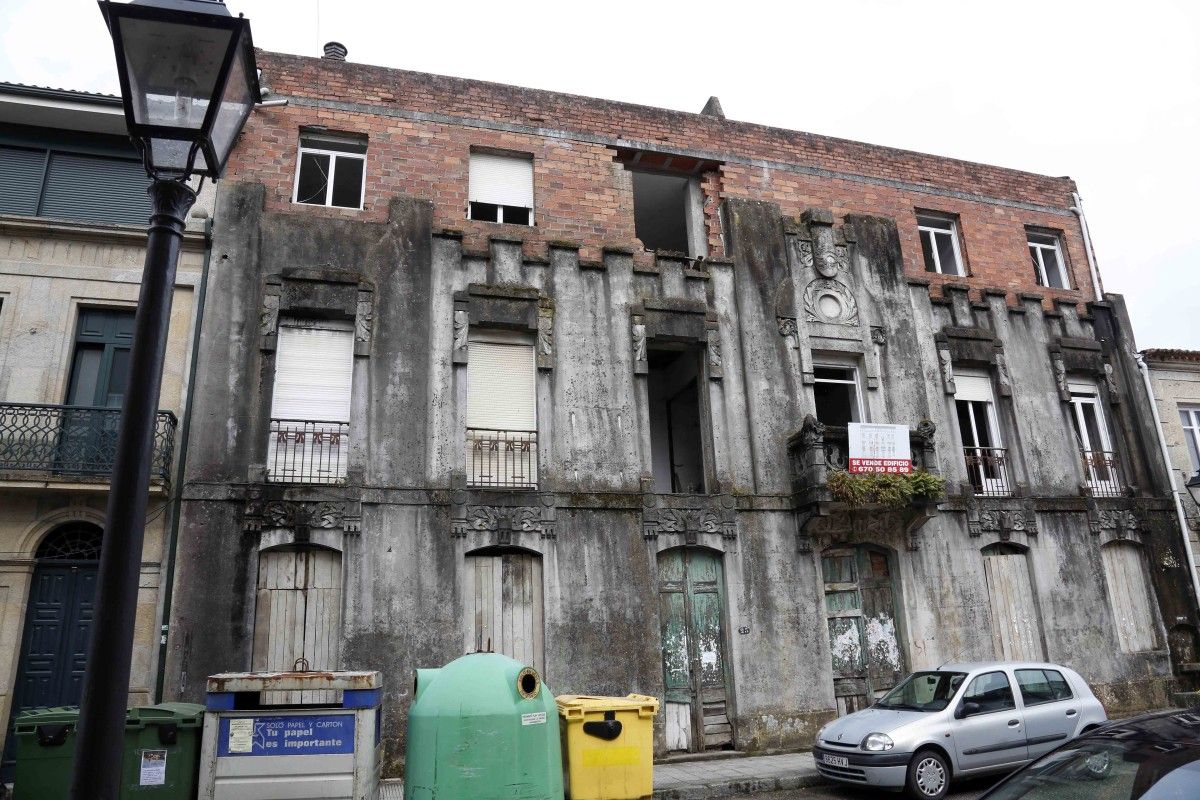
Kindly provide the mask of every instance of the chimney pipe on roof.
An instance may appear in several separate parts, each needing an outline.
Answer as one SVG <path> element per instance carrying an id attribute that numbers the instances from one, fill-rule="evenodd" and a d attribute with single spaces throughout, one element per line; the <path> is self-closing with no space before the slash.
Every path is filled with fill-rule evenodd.
<path id="1" fill-rule="evenodd" d="M 330 41 L 325 44 L 323 57 L 327 59 L 345 61 L 348 51 L 345 45 L 335 41 Z"/>

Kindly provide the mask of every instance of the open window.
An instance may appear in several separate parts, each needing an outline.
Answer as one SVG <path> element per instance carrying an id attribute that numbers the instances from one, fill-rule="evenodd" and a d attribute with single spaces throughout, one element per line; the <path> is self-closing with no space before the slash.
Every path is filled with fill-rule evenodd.
<path id="1" fill-rule="evenodd" d="M 845 427 L 851 422 L 863 422 L 864 418 L 857 369 L 851 365 L 813 365 L 814 381 L 813 388 L 816 417 L 822 424 Z"/>
<path id="2" fill-rule="evenodd" d="M 1027 243 L 1035 274 L 1039 285 L 1051 288 L 1071 289 L 1063 256 L 1060 236 L 1056 232 L 1027 228 Z"/>
<path id="3" fill-rule="evenodd" d="M 363 207 L 367 142 L 365 138 L 327 134 L 306 133 L 301 135 L 294 191 L 294 203 L 358 209 Z"/>
<path id="4" fill-rule="evenodd" d="M 648 352 L 648 386 L 653 486 L 657 493 L 702 493 L 706 492 L 703 440 L 701 427 L 702 405 L 700 394 L 701 378 L 701 354 L 698 347 L 664 349 L 651 348 Z"/>
<path id="5" fill-rule="evenodd" d="M 965 274 L 960 247 L 958 225 L 955 216 L 936 212 L 917 212 L 918 230 L 923 253 L 924 266 L 927 272 L 959 276 Z"/>
<path id="6" fill-rule="evenodd" d="M 1077 381 L 1072 381 L 1069 385 L 1071 401 L 1071 418 L 1089 490 L 1095 495 L 1112 496 L 1121 494 L 1121 482 L 1118 475 L 1116 454 L 1113 450 L 1096 383 Z"/>
<path id="7" fill-rule="evenodd" d="M 534 222 L 533 211 L 534 205 L 532 156 L 526 155 L 499 154 L 473 151 L 470 155 L 468 219 L 492 222 L 532 226 Z"/>
<path id="8" fill-rule="evenodd" d="M 707 237 L 700 180 L 703 174 L 716 168 L 716 163 L 690 157 L 631 150 L 619 150 L 617 158 L 631 173 L 633 194 L 635 234 L 646 250 L 679 253 L 691 258 L 707 257 Z"/>
<path id="9" fill-rule="evenodd" d="M 967 374 L 955 372 L 955 404 L 967 471 L 976 496 L 1007 496 L 1011 493 L 1007 453 L 1002 443 L 999 421 L 990 377 L 985 374 Z"/>

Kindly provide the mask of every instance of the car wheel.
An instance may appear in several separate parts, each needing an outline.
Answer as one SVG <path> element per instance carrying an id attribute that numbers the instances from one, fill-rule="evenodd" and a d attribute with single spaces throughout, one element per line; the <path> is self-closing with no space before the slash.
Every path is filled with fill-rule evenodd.
<path id="1" fill-rule="evenodd" d="M 908 765 L 906 787 L 908 796 L 917 800 L 941 800 L 947 793 L 949 787 L 951 775 L 949 766 L 945 757 L 933 750 L 923 750 L 916 754 Z"/>

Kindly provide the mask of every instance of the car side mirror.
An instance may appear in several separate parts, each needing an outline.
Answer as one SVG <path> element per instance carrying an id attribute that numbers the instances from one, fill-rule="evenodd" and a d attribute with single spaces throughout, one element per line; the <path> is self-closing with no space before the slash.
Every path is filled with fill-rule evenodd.
<path id="1" fill-rule="evenodd" d="M 955 719 L 961 719 L 973 715 L 978 714 L 982 711 L 982 707 L 978 702 L 970 701 L 964 701 L 958 707 L 955 714 Z"/>

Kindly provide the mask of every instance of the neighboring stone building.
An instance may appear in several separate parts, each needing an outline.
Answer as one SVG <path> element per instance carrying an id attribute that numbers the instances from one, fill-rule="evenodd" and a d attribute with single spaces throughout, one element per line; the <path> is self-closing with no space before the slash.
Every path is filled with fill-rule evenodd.
<path id="1" fill-rule="evenodd" d="M 263 82 L 288 104 L 254 112 L 219 190 L 186 485 L 167 681 L 171 696 L 196 700 L 209 673 L 246 668 L 371 668 L 384 672 L 389 770 L 398 769 L 413 671 L 489 645 L 539 666 L 555 691 L 650 694 L 666 699 L 656 732 L 658 751 L 728 748 L 757 752 L 808 745 L 824 720 L 864 704 L 907 672 L 953 659 L 1047 658 L 1075 665 L 1114 713 L 1165 704 L 1176 682 L 1167 641 L 1195 641 L 1197 620 L 1182 549 L 1121 297 L 1096 298 L 1072 181 L 726 120 L 712 101 L 700 115 L 356 64 L 261 52 Z M 826 485 L 845 458 L 849 421 L 905 424 L 917 462 L 949 481 L 943 501 L 851 510 Z"/>
<path id="2" fill-rule="evenodd" d="M 1190 556 L 1200 576 L 1200 509 L 1197 505 L 1194 494 L 1186 488 L 1186 484 L 1200 475 L 1200 351 L 1172 349 L 1148 349 L 1142 351 L 1142 356 L 1148 368 L 1162 426 L 1162 432 L 1170 457 L 1170 464 L 1187 523 L 1191 551 Z M 1187 661 L 1200 662 L 1200 651 L 1199 653 Z M 1195 668 L 1200 671 L 1200 663 Z"/>
<path id="3" fill-rule="evenodd" d="M 16 708 L 78 704 L 85 663 L 105 507 L 150 212 L 146 174 L 128 139 L 119 97 L 0 83 L 0 711 L 7 727 Z M 163 382 L 140 589 L 130 689 L 131 704 L 153 703 L 160 664 L 160 623 L 165 595 L 170 524 L 178 508 L 171 501 L 175 452 L 179 445 L 178 420 L 184 408 L 205 245 L 204 221 L 190 221 L 178 273 Z M 11 741 L 0 779 L 11 779 Z"/>

